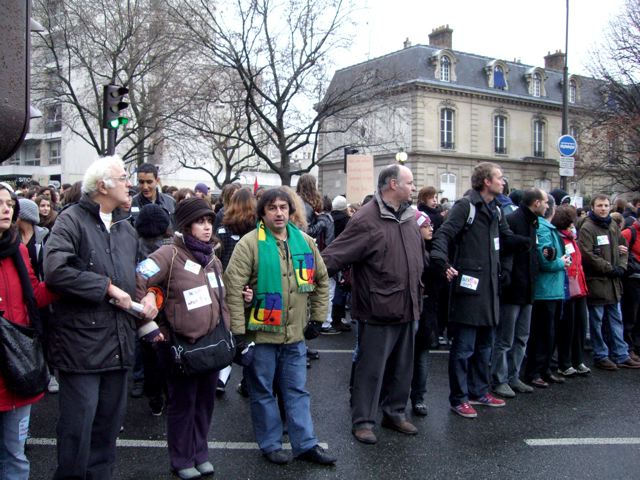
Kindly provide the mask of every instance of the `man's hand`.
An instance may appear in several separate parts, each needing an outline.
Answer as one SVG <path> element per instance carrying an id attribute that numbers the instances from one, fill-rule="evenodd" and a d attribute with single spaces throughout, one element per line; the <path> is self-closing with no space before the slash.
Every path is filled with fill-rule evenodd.
<path id="1" fill-rule="evenodd" d="M 155 294 L 153 292 L 149 292 L 141 299 L 140 303 L 144 309 L 140 313 L 143 318 L 149 320 L 154 320 L 158 314 L 158 312 Z"/>
<path id="2" fill-rule="evenodd" d="M 304 331 L 304 338 L 307 340 L 311 340 L 316 338 L 320 335 L 322 323 L 315 321 L 309 321 Z"/>
<path id="3" fill-rule="evenodd" d="M 572 263 L 571 256 L 568 254 L 564 254 L 566 255 L 563 255 L 562 259 L 564 263 L 565 268 L 567 268 L 572 265 L 570 264 Z"/>
<path id="4" fill-rule="evenodd" d="M 618 246 L 619 252 L 619 253 L 623 255 L 628 253 L 628 247 L 622 244 Z"/>
<path id="5" fill-rule="evenodd" d="M 448 282 L 451 282 L 454 278 L 458 276 L 458 271 L 452 267 L 450 266 L 446 269 L 445 274 Z"/>
<path id="6" fill-rule="evenodd" d="M 253 298 L 253 291 L 247 284 L 243 289 L 242 293 L 243 299 L 245 303 L 249 304 L 252 302 Z"/>
<path id="7" fill-rule="evenodd" d="M 119 307 L 123 309 L 127 310 L 131 309 L 132 300 L 129 294 L 121 289 L 112 284 L 110 284 L 107 291 L 107 295 L 113 299 L 115 304 Z"/>

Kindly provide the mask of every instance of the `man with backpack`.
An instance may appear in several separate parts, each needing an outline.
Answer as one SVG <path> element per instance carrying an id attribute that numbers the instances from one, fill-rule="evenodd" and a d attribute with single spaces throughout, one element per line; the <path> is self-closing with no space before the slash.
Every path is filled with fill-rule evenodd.
<path id="1" fill-rule="evenodd" d="M 451 293 L 449 325 L 453 338 L 449 359 L 450 406 L 453 412 L 466 418 L 475 418 L 478 414 L 472 405 L 482 405 L 490 407 L 503 407 L 506 403 L 490 394 L 490 362 L 495 330 L 499 320 L 500 258 L 501 247 L 510 250 L 521 243 L 528 248 L 530 240 L 514 236 L 496 198 L 503 190 L 504 181 L 502 171 L 498 165 L 489 162 L 477 165 L 472 174 L 472 190 L 454 205 L 443 224 L 434 236 L 431 258 L 451 282 Z"/>

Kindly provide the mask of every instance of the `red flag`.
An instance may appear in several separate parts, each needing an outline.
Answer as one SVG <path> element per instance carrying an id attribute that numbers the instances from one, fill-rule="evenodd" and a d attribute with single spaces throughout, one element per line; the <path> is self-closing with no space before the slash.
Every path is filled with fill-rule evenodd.
<path id="1" fill-rule="evenodd" d="M 258 182 L 257 177 L 256 175 L 253 187 L 253 194 L 255 195 L 259 187 L 259 183 Z"/>

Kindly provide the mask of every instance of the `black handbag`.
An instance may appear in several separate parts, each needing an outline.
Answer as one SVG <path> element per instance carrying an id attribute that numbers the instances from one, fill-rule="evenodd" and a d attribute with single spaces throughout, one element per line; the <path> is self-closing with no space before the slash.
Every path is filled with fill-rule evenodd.
<path id="1" fill-rule="evenodd" d="M 45 359 L 43 346 L 40 336 L 35 328 L 15 324 L 0 315 L 0 369 L 8 390 L 21 397 L 32 397 L 45 391 L 49 381 L 49 372 Z"/>
<path id="2" fill-rule="evenodd" d="M 224 323 L 222 305 L 222 297 L 218 294 L 219 316 L 219 322 L 214 329 L 194 342 L 175 332 L 171 331 L 171 359 L 177 373 L 188 376 L 196 375 L 208 372 L 221 370 L 232 363 L 235 351 L 235 344 L 231 333 L 226 327 Z M 174 250 L 167 283 L 169 291 L 173 263 L 178 250 Z M 213 269 L 218 286 L 222 285 L 215 264 Z"/>
<path id="3" fill-rule="evenodd" d="M 217 326 L 210 332 L 192 343 L 190 340 L 172 331 L 171 348 L 172 360 L 179 373 L 190 376 L 223 369 L 232 363 L 235 351 L 235 347 L 231 333 L 227 329 L 221 316 Z"/>

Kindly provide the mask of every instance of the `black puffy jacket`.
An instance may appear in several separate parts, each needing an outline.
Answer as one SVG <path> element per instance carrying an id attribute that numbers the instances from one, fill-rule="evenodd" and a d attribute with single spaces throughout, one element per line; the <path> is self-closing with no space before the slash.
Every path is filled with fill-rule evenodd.
<path id="1" fill-rule="evenodd" d="M 50 288 L 60 294 L 61 298 L 54 305 L 49 327 L 49 353 L 52 366 L 66 372 L 81 373 L 92 373 L 132 367 L 134 360 L 135 319 L 131 316 L 108 302 L 107 291 L 110 282 L 127 292 L 135 301 L 135 275 L 137 244 L 137 235 L 127 218 L 118 210 L 113 211 L 113 224 L 108 232 L 99 216 L 99 205 L 91 200 L 86 194 L 78 203 L 67 208 L 59 215 L 50 235 L 44 262 L 45 281 Z"/>

